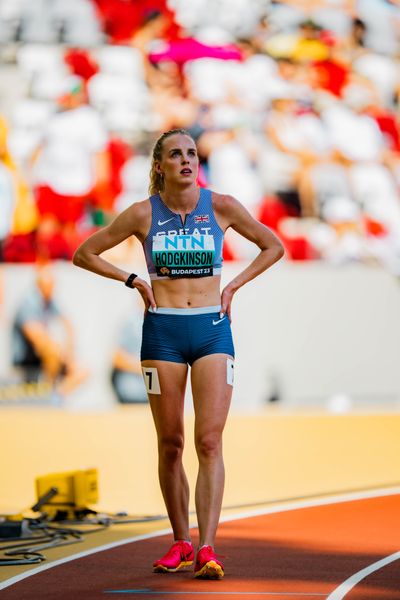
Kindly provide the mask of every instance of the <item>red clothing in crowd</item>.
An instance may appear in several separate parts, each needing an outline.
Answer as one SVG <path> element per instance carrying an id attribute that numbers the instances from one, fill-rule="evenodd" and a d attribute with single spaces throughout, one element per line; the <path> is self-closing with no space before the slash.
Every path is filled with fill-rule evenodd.
<path id="1" fill-rule="evenodd" d="M 387 140 L 388 140 L 390 149 L 397 152 L 400 152 L 400 127 L 395 115 L 395 114 L 388 110 L 376 108 L 377 109 L 372 108 L 366 112 L 377 122 L 377 123 L 381 131 Z"/>
<path id="2" fill-rule="evenodd" d="M 262 203 L 259 211 L 258 218 L 260 222 L 270 228 L 278 234 L 285 248 L 286 255 L 288 259 L 301 261 L 308 260 L 314 260 L 319 258 L 318 253 L 306 238 L 302 236 L 292 237 L 285 236 L 279 226 L 280 222 L 287 217 L 299 217 L 294 207 L 286 205 L 277 198 L 273 197 L 266 197 Z"/>
<path id="3" fill-rule="evenodd" d="M 111 41 L 117 43 L 122 43 L 130 40 L 133 34 L 137 32 L 151 14 L 157 11 L 168 17 L 170 21 L 170 25 L 166 35 L 167 39 L 172 39 L 177 37 L 179 29 L 174 20 L 174 13 L 168 8 L 166 0 L 92 0 L 97 6 L 104 31 L 109 36 Z"/>
<path id="4" fill-rule="evenodd" d="M 70 68 L 73 74 L 77 75 L 87 82 L 92 76 L 98 72 L 99 68 L 96 62 L 87 50 L 70 48 L 66 50 L 64 57 L 64 61 Z"/>
<path id="5" fill-rule="evenodd" d="M 312 64 L 317 77 L 318 87 L 327 90 L 337 97 L 341 97 L 342 91 L 348 80 L 349 69 L 341 63 L 330 59 L 316 61 Z"/>
<path id="6" fill-rule="evenodd" d="M 35 195 L 37 207 L 39 212 L 42 217 L 47 216 L 53 216 L 61 223 L 76 223 L 83 217 L 85 209 L 85 205 L 91 201 L 91 193 L 80 196 L 71 196 L 59 194 L 46 185 L 40 185 L 35 188 Z"/>
<path id="7" fill-rule="evenodd" d="M 109 155 L 110 165 L 110 184 L 113 200 L 122 191 L 121 170 L 126 161 L 132 156 L 132 151 L 130 145 L 118 138 L 113 138 L 109 141 L 107 150 Z"/>

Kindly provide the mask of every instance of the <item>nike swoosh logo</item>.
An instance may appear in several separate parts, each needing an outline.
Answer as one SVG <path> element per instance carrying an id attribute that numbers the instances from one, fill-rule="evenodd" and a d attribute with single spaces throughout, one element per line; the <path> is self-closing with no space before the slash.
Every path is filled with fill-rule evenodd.
<path id="1" fill-rule="evenodd" d="M 215 325 L 221 322 L 225 319 L 225 316 L 220 319 L 215 321 L 215 320 L 212 321 L 213 325 Z"/>
<path id="2" fill-rule="evenodd" d="M 158 220 L 158 226 L 161 226 L 169 222 L 175 218 L 173 217 L 171 218 L 167 219 L 169 220 L 162 221 Z"/>

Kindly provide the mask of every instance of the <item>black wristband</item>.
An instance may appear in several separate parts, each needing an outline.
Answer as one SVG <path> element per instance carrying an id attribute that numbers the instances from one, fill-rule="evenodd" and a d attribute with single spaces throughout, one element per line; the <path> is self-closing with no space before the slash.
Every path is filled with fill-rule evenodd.
<path id="1" fill-rule="evenodd" d="M 125 287 L 126 286 L 130 288 L 134 287 L 132 285 L 132 284 L 135 279 L 136 277 L 137 279 L 137 275 L 133 273 L 131 273 L 127 279 L 125 283 Z"/>

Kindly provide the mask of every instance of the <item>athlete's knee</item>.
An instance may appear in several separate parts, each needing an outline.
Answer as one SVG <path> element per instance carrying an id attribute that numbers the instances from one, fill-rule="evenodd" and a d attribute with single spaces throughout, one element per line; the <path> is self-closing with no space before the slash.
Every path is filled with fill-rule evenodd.
<path id="1" fill-rule="evenodd" d="M 217 457 L 221 455 L 222 451 L 222 435 L 218 432 L 205 432 L 205 433 L 197 435 L 195 442 L 197 454 L 200 459 L 210 460 Z"/>
<path id="2" fill-rule="evenodd" d="M 184 446 L 184 439 L 183 435 L 179 434 L 174 434 L 172 435 L 164 436 L 159 439 L 159 455 L 162 460 L 169 463 L 172 463 L 178 460 L 181 460 L 183 452 Z"/>

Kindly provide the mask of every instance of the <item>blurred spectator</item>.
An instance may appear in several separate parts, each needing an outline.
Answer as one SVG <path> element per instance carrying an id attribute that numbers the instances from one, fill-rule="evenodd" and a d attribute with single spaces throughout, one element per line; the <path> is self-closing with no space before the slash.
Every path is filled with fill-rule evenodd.
<path id="1" fill-rule="evenodd" d="M 90 226 L 104 223 L 103 218 L 96 220 L 96 212 L 109 211 L 113 199 L 111 188 L 111 172 L 107 144 L 108 135 L 97 111 L 86 103 L 86 94 L 83 82 L 80 78 L 74 77 L 69 82 L 69 87 L 65 95 L 59 100 L 60 111 L 51 116 L 43 133 L 42 143 L 35 153 L 32 171 L 36 201 L 40 219 L 37 235 L 37 251 L 42 259 L 51 258 L 70 259 L 76 247 L 81 241 L 80 225 L 86 221 L 86 229 L 90 232 Z"/>
<path id="2" fill-rule="evenodd" d="M 392 174 L 386 165 L 387 147 L 386 141 L 375 119 L 370 116 L 364 97 L 354 95 L 347 98 L 348 106 L 337 102 L 322 110 L 322 118 L 328 129 L 332 143 L 339 158 L 347 166 L 353 197 L 366 212 L 372 210 L 376 217 L 379 213 L 381 221 L 391 230 L 400 233 L 400 208 L 398 190 Z"/>
<path id="3" fill-rule="evenodd" d="M 184 128 L 189 129 L 196 120 L 198 108 L 197 102 L 183 93 L 184 75 L 180 73 L 177 65 L 173 62 L 168 62 L 161 61 L 157 67 L 157 75 L 152 77 L 150 88 L 151 105 L 155 115 L 157 115 L 157 123 L 160 130 L 165 131 L 174 128 Z"/>
<path id="4" fill-rule="evenodd" d="M 51 117 L 44 132 L 43 141 L 36 154 L 33 170 L 33 176 L 36 188 L 36 195 L 39 212 L 43 216 L 50 215 L 56 217 L 61 223 L 78 222 L 84 215 L 85 205 L 89 203 L 102 205 L 97 193 L 103 182 L 107 180 L 108 174 L 105 162 L 105 152 L 107 141 L 107 133 L 97 111 L 88 105 L 84 86 L 81 79 L 75 78 L 70 81 L 69 88 L 60 100 L 60 111 Z"/>
<path id="5" fill-rule="evenodd" d="M 27 239 L 32 238 L 31 234 L 37 225 L 37 213 L 31 191 L 12 157 L 8 148 L 8 128 L 4 118 L 0 117 L 0 196 L 1 200 L 0 209 L 0 260 L 9 260 L 13 252 L 12 245 L 19 242 L 26 244 Z M 32 253 L 23 255 L 23 259 L 33 259 Z"/>
<path id="6" fill-rule="evenodd" d="M 394 99 L 395 92 L 398 88 L 400 83 L 399 66 L 398 60 L 391 57 L 381 55 L 371 52 L 367 52 L 353 61 L 353 69 L 355 73 L 371 82 L 385 105 L 392 107 Z"/>
<path id="7" fill-rule="evenodd" d="M 341 97 L 344 89 L 350 77 L 350 65 L 341 58 L 336 49 L 336 40 L 332 39 L 327 43 L 328 53 L 324 59 L 314 61 L 309 65 L 308 70 L 309 80 L 313 89 L 328 92 L 337 97 Z"/>
<path id="8" fill-rule="evenodd" d="M 328 47 L 321 35 L 322 27 L 310 18 L 300 22 L 295 30 L 291 29 L 280 31 L 269 37 L 265 48 L 267 52 L 276 58 L 283 56 L 289 57 L 299 62 L 307 63 L 311 61 L 324 60 L 327 58 L 329 52 Z"/>
<path id="9" fill-rule="evenodd" d="M 113 355 L 111 378 L 113 388 L 119 402 L 123 404 L 132 403 L 146 403 L 148 399 L 146 390 L 143 379 L 140 358 L 141 333 L 142 318 L 137 308 L 129 317 L 124 324 L 121 330 L 117 346 Z"/>
<path id="10" fill-rule="evenodd" d="M 168 6 L 167 0 L 93 0 L 97 6 L 104 31 L 108 35 L 111 42 L 118 43 L 122 43 L 131 41 L 132 37 L 142 28 L 145 23 L 152 19 L 154 13 L 163 14 L 167 20 L 168 26 L 168 37 L 175 37 L 177 31 L 177 27 L 174 21 L 174 14 Z"/>
<path id="11" fill-rule="evenodd" d="M 312 20 L 310 19 L 301 23 L 299 27 L 299 35 L 294 45 L 291 55 L 292 58 L 300 62 L 319 61 L 327 60 L 329 54 L 329 50 L 327 45 L 321 37 L 321 33 L 322 27 Z"/>
<path id="12" fill-rule="evenodd" d="M 287 89 L 283 86 L 281 92 L 276 91 L 276 97 L 272 102 L 271 110 L 267 117 L 265 126 L 266 140 L 261 146 L 259 161 L 267 193 L 277 193 L 284 200 L 298 207 L 298 214 L 304 217 L 318 216 L 320 197 L 324 195 L 324 191 L 332 185 L 332 179 L 336 179 L 338 187 L 346 187 L 345 176 L 332 153 L 332 145 L 325 127 L 316 111 L 302 110 L 296 98 L 292 97 L 291 88 Z"/>
<path id="13" fill-rule="evenodd" d="M 350 64 L 368 51 L 366 47 L 366 24 L 359 17 L 354 17 L 352 20 L 351 30 L 349 34 L 343 37 L 339 44 L 338 53 L 346 63 Z"/>
<path id="14" fill-rule="evenodd" d="M 37 270 L 35 286 L 23 300 L 15 315 L 12 339 L 12 347 L 13 365 L 18 368 L 26 382 L 37 381 L 43 379 L 50 382 L 54 387 L 56 391 L 63 395 L 71 392 L 84 381 L 87 376 L 87 371 L 79 366 L 76 359 L 74 347 L 74 334 L 72 325 L 68 319 L 63 315 L 54 298 L 55 279 L 50 267 L 41 267 Z"/>
<path id="15" fill-rule="evenodd" d="M 400 12 L 397 0 L 392 1 L 378 0 L 357 0 L 356 7 L 357 15 L 366 25 L 365 44 L 372 50 L 380 54 L 391 55 L 395 55 L 398 51 L 400 24 Z"/>

